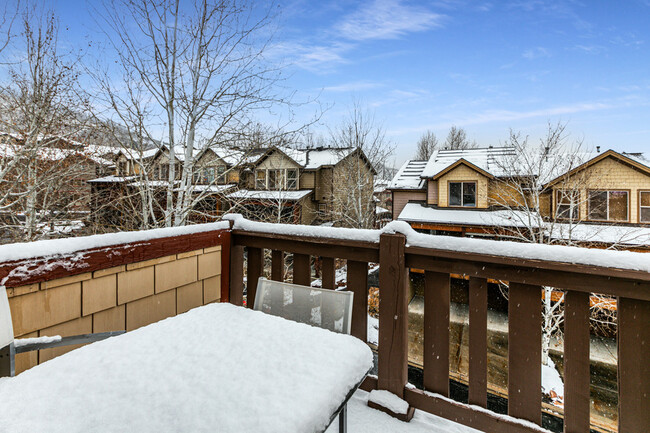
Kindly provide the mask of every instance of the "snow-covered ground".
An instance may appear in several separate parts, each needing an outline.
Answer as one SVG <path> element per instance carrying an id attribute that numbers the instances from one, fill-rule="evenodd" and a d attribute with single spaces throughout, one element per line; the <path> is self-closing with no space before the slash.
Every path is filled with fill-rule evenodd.
<path id="1" fill-rule="evenodd" d="M 348 403 L 348 433 L 476 433 L 479 431 L 416 409 L 413 419 L 408 423 L 400 421 L 378 410 L 373 409 L 367 406 L 368 397 L 369 393 L 362 390 L 358 390 Z M 335 420 L 326 433 L 338 433 L 338 422 Z"/>

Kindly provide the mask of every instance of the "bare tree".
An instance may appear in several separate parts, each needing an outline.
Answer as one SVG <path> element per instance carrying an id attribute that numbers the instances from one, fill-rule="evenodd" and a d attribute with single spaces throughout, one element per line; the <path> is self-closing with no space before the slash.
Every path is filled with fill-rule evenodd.
<path id="1" fill-rule="evenodd" d="M 334 146 L 340 149 L 343 157 L 334 169 L 332 182 L 333 186 L 331 213 L 334 223 L 340 226 L 358 228 L 374 228 L 375 219 L 374 186 L 375 167 L 383 167 L 394 147 L 385 136 L 384 129 L 375 120 L 373 115 L 362 109 L 359 102 L 355 102 L 348 116 L 331 134 L 331 140 Z"/>
<path id="2" fill-rule="evenodd" d="M 4 139 L 0 167 L 0 209 L 9 210 L 13 216 L 24 215 L 24 221 L 19 221 L 24 229 L 24 240 L 32 240 L 38 237 L 38 228 L 45 224 L 51 224 L 53 215 L 69 211 L 84 197 L 77 197 L 69 186 L 86 171 L 83 161 L 83 145 L 74 141 L 89 127 L 89 117 L 78 114 L 90 111 L 90 103 L 84 96 L 79 85 L 79 54 L 60 51 L 58 40 L 58 21 L 53 12 L 41 10 L 27 3 L 20 13 L 21 32 L 12 49 L 21 53 L 19 61 L 7 65 L 9 79 L 0 89 L 0 123 L 6 134 Z"/>
<path id="3" fill-rule="evenodd" d="M 456 126 L 452 126 L 448 134 L 443 147 L 446 149 L 451 150 L 465 149 L 476 148 L 477 146 L 476 142 L 471 142 L 467 139 L 467 135 L 465 130 Z"/>
<path id="4" fill-rule="evenodd" d="M 270 39 L 274 8 L 272 4 L 262 9 L 248 0 L 210 1 L 206 0 L 183 3 L 178 0 L 165 0 L 160 2 L 115 0 L 106 4 L 104 14 L 123 73 L 125 81 L 131 79 L 140 80 L 142 87 L 136 92 L 124 94 L 120 84 L 111 86 L 111 93 L 123 95 L 121 107 L 112 106 L 114 111 L 137 105 L 140 100 L 151 101 L 148 110 L 132 110 L 142 114 L 144 121 L 135 115 L 136 122 L 143 123 L 143 135 L 165 144 L 170 154 L 164 213 L 165 226 L 185 224 L 191 211 L 206 195 L 192 193 L 192 179 L 195 172 L 195 158 L 197 149 L 226 146 L 234 143 L 243 131 L 250 130 L 251 117 L 257 110 L 288 102 L 277 94 L 278 70 L 264 59 L 264 55 Z M 132 121 L 123 115 L 117 115 L 123 122 Z"/>
<path id="5" fill-rule="evenodd" d="M 588 200 L 586 192 L 590 179 L 597 174 L 593 171 L 573 171 L 584 162 L 590 154 L 583 151 L 581 141 L 570 142 L 565 123 L 549 124 L 545 135 L 536 146 L 529 143 L 529 139 L 512 130 L 506 144 L 512 151 L 495 159 L 499 171 L 490 204 L 503 210 L 503 216 L 509 221 L 500 228 L 505 235 L 519 241 L 544 244 L 578 245 L 580 241 L 574 237 L 584 220 L 584 209 Z M 543 363 L 547 366 L 551 337 L 560 337 L 564 318 L 563 312 L 564 292 L 560 289 L 544 286 L 543 291 L 543 334 L 542 343 Z M 596 309 L 605 302 L 594 303 Z M 554 193 L 557 205 L 552 206 Z"/>
<path id="6" fill-rule="evenodd" d="M 419 138 L 417 145 L 417 149 L 415 159 L 422 160 L 427 160 L 430 158 L 434 151 L 438 149 L 439 143 L 438 139 L 432 131 L 428 130 Z"/>

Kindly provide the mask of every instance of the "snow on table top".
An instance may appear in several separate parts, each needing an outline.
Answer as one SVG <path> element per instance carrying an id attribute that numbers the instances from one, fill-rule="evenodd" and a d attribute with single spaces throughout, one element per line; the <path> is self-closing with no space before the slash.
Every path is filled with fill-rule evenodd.
<path id="1" fill-rule="evenodd" d="M 229 228 L 229 223 L 222 221 L 220 222 L 179 227 L 115 233 L 72 238 L 46 240 L 24 243 L 19 243 L 0 245 L 0 262 L 23 260 L 41 257 L 66 255 L 85 250 L 123 244 L 146 241 L 154 239 Z"/>
<path id="2" fill-rule="evenodd" d="M 382 233 L 403 233 L 406 237 L 407 246 L 429 248 L 433 249 L 513 258 L 566 263 L 650 272 L 649 254 L 626 251 L 617 251 L 556 245 L 548 245 L 508 241 L 489 240 L 424 234 L 416 232 L 406 221 L 392 221 L 380 230 L 369 230 L 314 226 L 264 223 L 250 221 L 237 214 L 230 214 L 223 217 L 234 222 L 234 228 L 252 232 L 256 232 L 357 241 L 378 242 Z"/>
<path id="3" fill-rule="evenodd" d="M 11 401 L 0 412 L 0 424 L 3 432 L 153 432 L 317 432 L 326 427 L 331 415 L 372 365 L 372 352 L 361 340 L 229 304 L 210 304 L 131 332 L 88 345 L 35 367 L 13 378 L 0 379 L 0 401 Z"/>

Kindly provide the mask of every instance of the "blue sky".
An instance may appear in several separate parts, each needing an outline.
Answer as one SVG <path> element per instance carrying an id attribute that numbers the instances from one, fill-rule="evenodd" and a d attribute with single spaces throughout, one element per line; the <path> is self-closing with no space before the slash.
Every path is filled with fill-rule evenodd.
<path id="1" fill-rule="evenodd" d="M 626 151 L 650 151 L 650 0 L 528 1 L 402 1 L 398 0 L 334 1 L 288 0 L 279 4 L 281 12 L 271 57 L 286 60 L 289 77 L 283 85 L 297 91 L 297 99 L 317 97 L 322 104 L 330 107 L 323 117 L 321 131 L 340 122 L 356 98 L 371 110 L 397 148 L 395 163 L 399 164 L 414 154 L 416 139 L 429 128 L 443 141 L 451 124 L 465 128 L 469 137 L 481 146 L 498 145 L 507 139 L 510 127 L 536 140 L 543 135 L 548 122 L 565 122 L 573 140 L 584 140 L 585 146 Z M 78 2 L 59 1 L 57 8 L 65 25 L 77 36 L 92 30 L 87 9 Z M 302 117 L 306 120 L 313 112 L 305 106 Z"/>

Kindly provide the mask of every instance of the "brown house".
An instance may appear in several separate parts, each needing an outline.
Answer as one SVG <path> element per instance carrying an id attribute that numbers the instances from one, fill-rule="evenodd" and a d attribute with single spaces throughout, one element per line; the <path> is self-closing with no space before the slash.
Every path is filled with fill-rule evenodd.
<path id="1" fill-rule="evenodd" d="M 619 153 L 611 150 L 601 153 L 582 153 L 576 156 L 577 161 L 570 170 L 563 171 L 558 161 L 562 159 L 562 155 L 551 158 L 540 158 L 541 166 L 538 173 L 523 172 L 517 165 L 521 155 L 517 155 L 513 147 L 462 150 L 439 150 L 427 161 L 406 161 L 390 184 L 393 203 L 393 218 L 409 222 L 416 229 L 435 233 L 493 237 L 512 237 L 513 232 L 520 234 L 528 230 L 540 230 L 559 242 L 567 240 L 588 244 L 603 245 L 621 244 L 634 249 L 643 249 L 650 242 L 650 162 L 645 160 L 642 155 Z"/>

